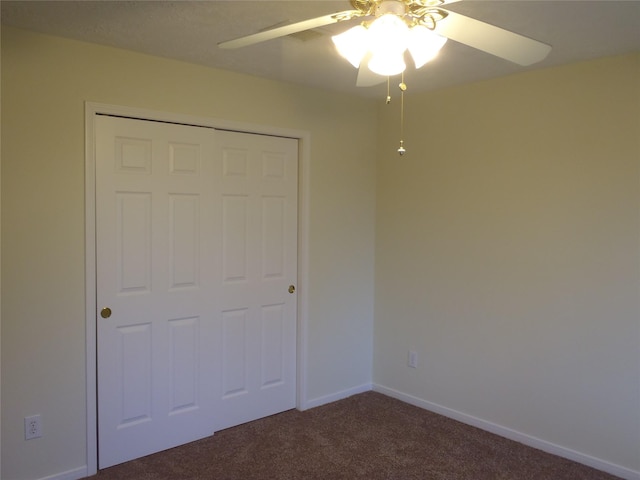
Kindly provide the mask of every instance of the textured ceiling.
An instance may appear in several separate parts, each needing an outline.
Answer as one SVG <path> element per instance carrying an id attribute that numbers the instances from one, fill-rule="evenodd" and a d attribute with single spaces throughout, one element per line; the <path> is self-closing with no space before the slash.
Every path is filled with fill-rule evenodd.
<path id="1" fill-rule="evenodd" d="M 382 95 L 387 85 L 363 88 L 355 88 L 356 70 L 335 53 L 330 36 L 348 28 L 344 23 L 314 30 L 308 35 L 282 38 L 235 50 L 220 50 L 216 43 L 259 31 L 280 24 L 294 22 L 352 8 L 347 1 L 166 1 L 4 1 L 0 3 L 3 24 L 209 66 L 319 88 L 367 96 Z M 407 69 L 406 82 L 412 91 L 423 91 L 598 57 L 640 51 L 640 1 L 500 1 L 467 0 L 446 5 L 451 10 L 552 45 L 553 49 L 545 60 L 528 68 L 520 66 L 452 41 L 447 43 L 438 58 L 418 71 Z"/>

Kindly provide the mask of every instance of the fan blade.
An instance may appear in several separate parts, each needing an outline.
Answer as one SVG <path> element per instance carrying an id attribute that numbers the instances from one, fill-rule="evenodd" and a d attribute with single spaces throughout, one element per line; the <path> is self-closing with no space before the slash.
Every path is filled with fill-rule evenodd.
<path id="1" fill-rule="evenodd" d="M 529 38 L 457 13 L 447 10 L 447 17 L 438 22 L 435 31 L 439 34 L 461 43 L 513 62 L 523 66 L 527 66 L 543 60 L 551 50 L 551 46 Z"/>
<path id="2" fill-rule="evenodd" d="M 299 32 L 335 23 L 363 15 L 359 10 L 348 10 L 303 21 L 267 30 L 235 39 L 218 43 L 219 48 L 230 49 L 243 47 L 247 46 Z"/>

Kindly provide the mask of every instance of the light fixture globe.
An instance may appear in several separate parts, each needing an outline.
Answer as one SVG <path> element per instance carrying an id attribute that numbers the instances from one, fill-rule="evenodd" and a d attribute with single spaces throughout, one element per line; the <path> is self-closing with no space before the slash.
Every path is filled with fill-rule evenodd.
<path id="1" fill-rule="evenodd" d="M 368 64 L 368 68 L 374 73 L 384 76 L 393 76 L 401 73 L 407 68 L 402 54 L 382 54 L 374 54 L 371 58 Z"/>
<path id="2" fill-rule="evenodd" d="M 406 67 L 403 56 L 407 48 L 408 42 L 409 29 L 406 23 L 399 17 L 396 14 L 390 13 L 381 16 L 374 21 L 369 28 L 368 35 L 369 47 L 372 57 L 368 65 L 369 69 L 374 73 L 385 76 L 391 76 L 396 75 L 404 71 Z"/>
<path id="3" fill-rule="evenodd" d="M 369 48 L 368 43 L 368 30 L 362 25 L 358 25 L 340 34 L 333 36 L 332 40 L 339 54 L 349 61 L 355 68 L 359 67 L 362 60 L 366 54 Z"/>
<path id="4" fill-rule="evenodd" d="M 402 54 L 406 49 L 408 45 L 408 41 L 409 27 L 401 18 L 394 14 L 384 14 L 375 20 L 369 28 L 368 35 L 369 49 L 374 55 L 379 54 Z"/>
<path id="5" fill-rule="evenodd" d="M 446 42 L 447 38 L 437 34 L 432 30 L 422 25 L 417 25 L 410 29 L 408 36 L 408 49 L 414 61 L 416 70 L 431 60 L 436 57 L 439 52 Z"/>

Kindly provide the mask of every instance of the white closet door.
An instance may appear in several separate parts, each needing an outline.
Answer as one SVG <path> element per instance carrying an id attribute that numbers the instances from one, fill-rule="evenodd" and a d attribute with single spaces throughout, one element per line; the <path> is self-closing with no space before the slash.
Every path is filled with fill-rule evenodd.
<path id="1" fill-rule="evenodd" d="M 221 429 L 293 408 L 296 402 L 296 295 L 294 290 L 297 271 L 297 140 L 229 132 L 218 132 L 218 146 L 222 162 L 221 196 L 220 201 L 222 214 L 217 229 L 222 232 L 222 269 L 220 279 L 219 309 L 222 379 L 217 399 L 216 429 Z"/>
<path id="2" fill-rule="evenodd" d="M 273 189 L 286 169 L 297 166 L 297 141 L 284 139 L 294 157 L 287 163 L 288 153 L 268 147 L 259 155 L 243 157 L 248 145 L 237 145 L 229 149 L 219 142 L 229 134 L 205 128 L 102 116 L 97 119 L 96 152 L 97 291 L 99 464 L 102 468 L 208 436 L 224 426 L 263 416 L 265 402 L 278 412 L 295 406 L 295 294 L 286 293 L 289 283 L 295 283 L 296 258 L 295 219 L 297 214 L 295 178 L 292 198 L 283 199 L 282 193 Z M 248 142 L 271 144 L 271 136 L 241 135 Z M 293 217 L 294 239 L 284 240 L 290 220 L 285 213 Z M 244 174 L 260 171 L 263 181 L 242 180 Z M 272 395 L 285 385 L 293 393 Z M 253 388 L 255 371 L 259 371 L 259 388 Z M 243 399 L 230 410 L 228 399 Z M 260 265 L 261 280 L 256 281 L 255 265 Z M 242 184 L 251 184 L 251 190 L 241 190 Z M 283 283 L 286 296 L 277 291 Z M 283 270 L 293 260 L 293 270 Z M 242 415 L 234 408 L 241 403 Z"/>

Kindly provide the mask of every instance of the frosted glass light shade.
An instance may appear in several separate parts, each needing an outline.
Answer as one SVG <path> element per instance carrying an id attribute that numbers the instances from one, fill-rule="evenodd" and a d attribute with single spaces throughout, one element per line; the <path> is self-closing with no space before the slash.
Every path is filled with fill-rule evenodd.
<path id="1" fill-rule="evenodd" d="M 402 52 L 398 53 L 374 53 L 368 64 L 368 68 L 373 72 L 379 75 L 386 76 L 393 76 L 402 73 L 406 68 Z"/>
<path id="2" fill-rule="evenodd" d="M 401 54 L 407 49 L 409 29 L 407 25 L 401 18 L 394 14 L 384 14 L 375 20 L 369 28 L 368 35 L 369 49 L 373 55 L 383 54 L 384 55 L 389 55 L 393 54 L 397 55 Z"/>
<path id="3" fill-rule="evenodd" d="M 363 25 L 358 25 L 338 35 L 333 36 L 332 40 L 339 54 L 349 61 L 354 67 L 358 68 L 361 62 L 368 50 L 368 31 Z"/>
<path id="4" fill-rule="evenodd" d="M 368 65 L 369 69 L 375 73 L 384 76 L 391 76 L 396 75 L 404 71 L 406 67 L 403 56 L 407 48 L 409 29 L 407 25 L 401 18 L 394 14 L 384 14 L 375 20 L 369 28 L 369 49 L 372 53 L 372 57 Z"/>
<path id="5" fill-rule="evenodd" d="M 440 50 L 448 39 L 421 25 L 411 28 L 408 34 L 408 49 L 413 59 L 417 69 L 436 57 Z"/>
<path id="6" fill-rule="evenodd" d="M 397 13 L 386 13 L 377 18 L 368 28 L 362 25 L 356 26 L 338 35 L 331 37 L 339 54 L 348 60 L 357 69 L 369 51 L 371 56 L 368 66 L 371 71 L 381 76 L 391 76 L 399 74 L 405 70 L 404 52 L 408 49 L 414 61 L 416 68 L 420 68 L 426 63 L 434 58 L 448 40 L 423 25 L 418 25 L 411 28 L 406 23 Z"/>

